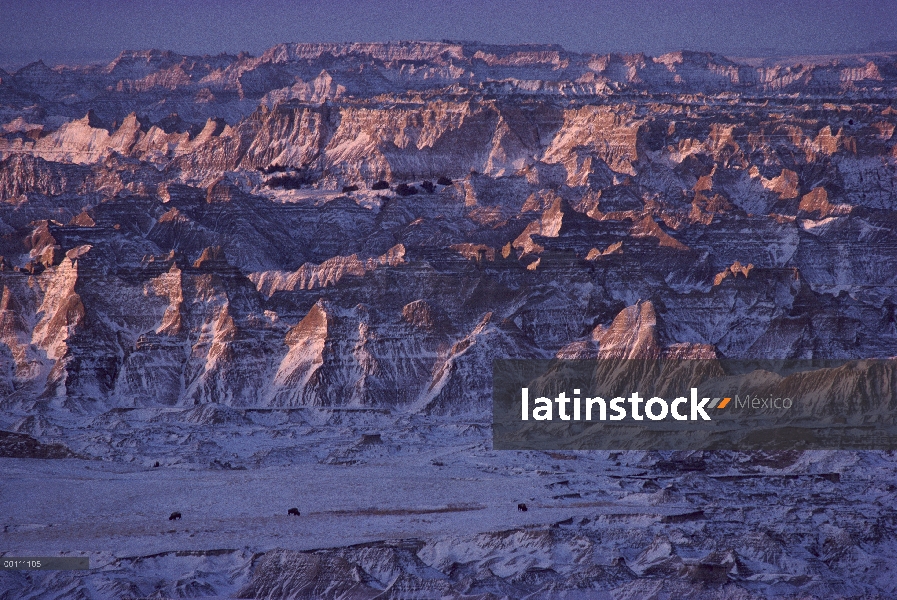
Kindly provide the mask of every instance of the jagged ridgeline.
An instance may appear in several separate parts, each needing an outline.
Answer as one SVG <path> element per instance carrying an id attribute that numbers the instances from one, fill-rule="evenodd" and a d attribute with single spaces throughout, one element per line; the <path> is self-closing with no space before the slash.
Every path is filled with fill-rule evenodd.
<path id="1" fill-rule="evenodd" d="M 236 407 L 362 407 L 441 414 L 485 414 L 491 407 L 491 363 L 500 358 L 855 358 L 897 355 L 897 218 L 895 197 L 897 54 L 740 64 L 715 54 L 680 52 L 660 56 L 575 54 L 556 47 L 411 42 L 383 44 L 305 44 L 276 46 L 260 56 L 188 56 L 156 51 L 123 53 L 109 65 L 51 68 L 39 62 L 0 76 L 0 393 L 4 408 L 68 407 L 77 409 L 218 404 Z"/>

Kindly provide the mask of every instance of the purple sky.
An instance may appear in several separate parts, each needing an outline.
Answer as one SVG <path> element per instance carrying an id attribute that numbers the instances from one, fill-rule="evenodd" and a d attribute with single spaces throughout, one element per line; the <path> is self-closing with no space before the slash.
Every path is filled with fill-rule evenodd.
<path id="1" fill-rule="evenodd" d="M 248 51 L 254 55 L 277 43 L 287 41 L 375 41 L 417 39 L 474 40 L 497 43 L 557 43 L 576 51 L 642 51 L 654 55 L 677 49 L 709 50 L 731 55 L 838 53 L 867 49 L 874 43 L 897 40 L 897 0 L 631 0 L 627 1 L 581 0 L 502 0 L 493 2 L 461 0 L 335 0 L 325 1 L 141 0 L 0 0 L 0 66 L 15 67 L 40 58 L 49 63 L 111 60 L 123 49 L 160 48 L 195 54 Z"/>

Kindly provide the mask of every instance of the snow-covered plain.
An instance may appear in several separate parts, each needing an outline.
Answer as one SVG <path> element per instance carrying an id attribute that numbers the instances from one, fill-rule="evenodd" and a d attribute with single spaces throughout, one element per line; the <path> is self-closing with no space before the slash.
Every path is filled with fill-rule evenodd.
<path id="1" fill-rule="evenodd" d="M 203 443 L 193 444 L 207 426 L 176 421 L 177 411 L 166 410 L 163 419 L 147 419 L 146 413 L 118 417 L 118 426 L 100 432 L 91 427 L 67 432 L 75 451 L 107 445 L 105 460 L 63 459 L 0 459 L 0 544 L 6 556 L 89 555 L 92 571 L 1 572 L 3 598 L 134 597 L 387 597 L 598 597 L 662 597 L 667 594 L 706 598 L 803 597 L 844 597 L 896 593 L 893 528 L 897 518 L 893 497 L 897 457 L 878 452 L 682 453 L 630 452 L 524 452 L 491 450 L 488 424 L 448 418 L 391 416 L 400 426 L 362 411 L 299 418 L 308 411 L 267 411 L 240 424 L 218 424 Z M 182 520 L 168 521 L 173 511 L 182 512 Z M 286 513 L 294 506 L 302 512 L 299 518 Z"/>

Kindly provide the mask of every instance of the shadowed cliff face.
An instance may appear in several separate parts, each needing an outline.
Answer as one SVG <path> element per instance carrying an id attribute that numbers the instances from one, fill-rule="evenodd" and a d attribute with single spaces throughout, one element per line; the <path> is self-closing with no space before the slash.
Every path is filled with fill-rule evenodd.
<path id="1" fill-rule="evenodd" d="M 412 44 L 279 46 L 259 57 L 192 58 L 157 52 L 124 54 L 106 67 L 41 69 L 33 65 L 5 78 L 0 163 L 4 307 L 2 383 L 7 405 L 155 406 L 218 403 L 236 406 L 338 405 L 463 412 L 485 410 L 489 356 L 648 355 L 670 345 L 720 357 L 835 358 L 895 354 L 895 114 L 888 102 L 897 84 L 893 58 L 853 59 L 800 67 L 746 67 L 709 54 L 679 53 L 659 57 L 578 55 L 553 48 Z M 159 97 L 180 113 L 157 116 Z M 74 81 L 85 86 L 72 98 Z"/>

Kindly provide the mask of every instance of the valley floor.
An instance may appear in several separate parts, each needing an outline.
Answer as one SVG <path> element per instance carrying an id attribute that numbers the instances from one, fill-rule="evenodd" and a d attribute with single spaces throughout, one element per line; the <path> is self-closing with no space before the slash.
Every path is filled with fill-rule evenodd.
<path id="1" fill-rule="evenodd" d="M 491 450 L 486 425 L 430 423 L 428 439 L 409 440 L 409 429 L 381 427 L 379 437 L 356 425 L 329 430 L 274 448 L 290 427 L 221 426 L 214 442 L 229 451 L 232 463 L 181 450 L 181 462 L 166 459 L 156 468 L 152 459 L 112 453 L 105 460 L 0 458 L 0 544 L 5 556 L 88 555 L 91 571 L 0 572 L 0 598 L 267 597 L 271 598 L 476 597 L 662 597 L 667 594 L 704 598 L 820 597 L 889 597 L 897 592 L 897 572 L 887 558 L 897 552 L 897 506 L 893 505 L 897 460 L 884 452 L 680 453 L 632 452 L 516 452 Z M 165 429 L 172 438 L 193 439 L 176 425 L 157 426 L 155 432 L 130 432 L 130 438 L 151 440 Z M 269 447 L 262 460 L 248 461 L 246 435 Z M 89 435 L 84 431 L 71 436 L 87 448 Z M 182 512 L 182 520 L 168 521 L 173 511 Z M 286 513 L 294 506 L 302 512 L 299 518 Z"/>

